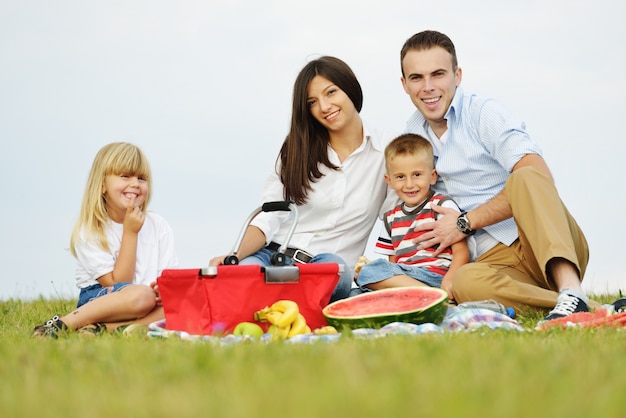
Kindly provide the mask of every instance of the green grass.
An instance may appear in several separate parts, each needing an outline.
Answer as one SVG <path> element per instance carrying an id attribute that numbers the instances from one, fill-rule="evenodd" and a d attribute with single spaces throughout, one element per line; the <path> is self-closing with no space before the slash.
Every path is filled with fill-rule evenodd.
<path id="1" fill-rule="evenodd" d="M 469 333 L 387 337 L 373 340 L 345 337 L 336 343 L 282 344 L 243 343 L 225 346 L 171 339 L 151 339 L 141 336 L 127 337 L 112 335 L 89 339 L 76 334 L 55 340 L 30 339 L 32 327 L 56 312 L 68 312 L 76 301 L 42 300 L 27 302 L 11 300 L 0 302 L 0 416 L 10 417 L 325 417 L 622 417 L 626 408 L 626 332 L 614 329 L 574 329 L 540 332 L 532 330 L 540 314 L 529 311 L 519 318 L 527 332 L 482 330 Z"/>

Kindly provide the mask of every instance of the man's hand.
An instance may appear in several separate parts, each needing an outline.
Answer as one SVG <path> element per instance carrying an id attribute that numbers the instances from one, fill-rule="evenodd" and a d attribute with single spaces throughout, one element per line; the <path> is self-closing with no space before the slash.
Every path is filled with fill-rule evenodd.
<path id="1" fill-rule="evenodd" d="M 434 252 L 434 256 L 438 255 L 444 250 L 453 244 L 466 238 L 466 235 L 459 231 L 456 225 L 457 218 L 461 214 L 454 209 L 432 204 L 431 207 L 434 212 L 443 215 L 436 221 L 422 224 L 415 227 L 415 231 L 426 231 L 424 234 L 414 240 L 415 243 L 419 244 L 417 248 L 421 250 L 439 245 Z"/>

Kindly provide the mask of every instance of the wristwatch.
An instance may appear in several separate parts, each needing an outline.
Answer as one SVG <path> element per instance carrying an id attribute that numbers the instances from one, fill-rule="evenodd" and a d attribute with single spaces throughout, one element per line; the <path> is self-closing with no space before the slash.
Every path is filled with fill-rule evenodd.
<path id="1" fill-rule="evenodd" d="M 457 219 L 457 229 L 467 235 L 471 235 L 475 234 L 476 231 L 472 229 L 469 221 L 467 217 L 467 211 L 463 211 L 459 216 Z"/>

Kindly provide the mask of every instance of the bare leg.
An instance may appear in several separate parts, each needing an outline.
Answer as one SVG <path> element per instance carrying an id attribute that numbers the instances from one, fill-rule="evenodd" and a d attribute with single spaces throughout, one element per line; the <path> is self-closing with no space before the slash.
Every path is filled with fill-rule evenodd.
<path id="1" fill-rule="evenodd" d="M 154 322 L 164 319 L 164 315 L 162 306 L 157 306 L 149 313 L 145 316 L 131 321 L 123 321 L 111 323 L 106 323 L 107 330 L 112 331 L 123 325 L 135 324 L 148 325 Z"/>
<path id="2" fill-rule="evenodd" d="M 77 329 L 89 324 L 100 322 L 107 322 L 129 321 L 144 317 L 149 314 L 155 309 L 156 303 L 156 296 L 154 292 L 150 287 L 142 285 L 130 285 L 116 292 L 102 296 L 89 302 L 65 316 L 60 318 L 63 323 L 70 329 Z"/>
<path id="3" fill-rule="evenodd" d="M 554 258 L 548 262 L 547 268 L 550 275 L 554 281 L 559 291 L 565 289 L 569 289 L 583 293 L 579 276 L 579 273 L 575 266 L 570 262 L 562 258 Z"/>
<path id="4" fill-rule="evenodd" d="M 384 280 L 379 282 L 373 283 L 366 285 L 369 289 L 375 290 L 379 290 L 389 288 L 401 287 L 414 286 L 412 287 L 428 286 L 411 277 L 407 275 L 397 275 Z"/>

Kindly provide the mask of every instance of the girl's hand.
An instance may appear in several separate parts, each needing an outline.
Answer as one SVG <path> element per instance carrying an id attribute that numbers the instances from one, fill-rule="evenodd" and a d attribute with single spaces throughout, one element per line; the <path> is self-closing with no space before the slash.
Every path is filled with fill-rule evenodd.
<path id="1" fill-rule="evenodd" d="M 158 285 L 156 281 L 150 283 L 150 287 L 151 287 L 155 294 L 156 307 L 157 306 L 162 306 L 162 302 L 159 291 L 158 290 Z"/>
<path id="2" fill-rule="evenodd" d="M 139 232 L 145 220 L 145 215 L 140 208 L 135 206 L 135 196 L 131 200 L 126 212 L 124 219 L 124 229 L 135 233 Z"/>

